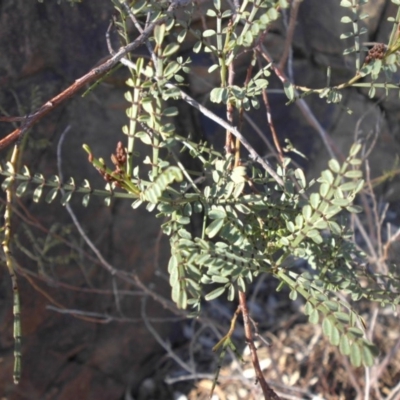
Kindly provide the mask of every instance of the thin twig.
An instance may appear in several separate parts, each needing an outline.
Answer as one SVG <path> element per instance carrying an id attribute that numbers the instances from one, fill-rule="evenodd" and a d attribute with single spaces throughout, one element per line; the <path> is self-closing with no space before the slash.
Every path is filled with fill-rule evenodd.
<path id="1" fill-rule="evenodd" d="M 264 88 L 262 91 L 262 96 L 264 104 L 265 105 L 268 124 L 271 131 L 272 136 L 275 147 L 278 154 L 279 162 L 280 160 L 281 165 L 283 165 L 284 159 L 283 153 L 279 141 L 278 137 L 272 117 L 270 104 L 269 101 L 266 89 Z M 260 64 L 260 60 L 258 57 L 259 64 Z M 261 64 L 260 66 L 260 70 L 261 68 Z"/>
<path id="2" fill-rule="evenodd" d="M 373 385 L 379 378 L 386 368 L 389 363 L 398 352 L 400 349 L 400 336 L 391 350 L 385 357 L 376 369 L 374 374 L 371 378 L 371 385 Z"/>
<path id="3" fill-rule="evenodd" d="M 293 0 L 290 12 L 289 24 L 288 24 L 286 36 L 283 53 L 282 54 L 281 59 L 278 65 L 279 69 L 284 70 L 285 68 L 286 62 L 289 56 L 292 52 L 292 45 L 297 18 L 300 5 L 302 0 Z M 291 66 L 288 70 L 292 70 Z"/>
<path id="4" fill-rule="evenodd" d="M 336 147 L 329 135 L 323 128 L 314 115 L 307 104 L 304 99 L 298 98 L 295 103 L 311 126 L 313 126 L 316 130 L 320 136 L 331 158 L 336 158 L 335 153 L 340 159 L 344 158 L 340 151 Z M 260 43 L 259 49 L 261 54 L 265 59 L 268 63 L 272 63 L 272 67 L 277 76 L 281 81 L 283 83 L 290 83 L 288 79 L 282 70 L 273 62 L 272 58 L 264 46 Z M 295 96 L 300 96 L 295 88 Z"/>
<path id="5" fill-rule="evenodd" d="M 231 132 L 239 139 L 241 143 L 249 152 L 251 157 L 263 167 L 275 180 L 279 184 L 283 187 L 283 181 L 276 173 L 266 160 L 259 155 L 250 144 L 237 128 L 232 126 L 202 105 L 196 101 L 191 97 L 187 94 L 179 89 L 173 84 L 167 83 L 166 86 L 170 88 L 178 89 L 180 93 L 181 98 L 189 104 L 198 109 L 201 113 Z"/>
<path id="6" fill-rule="evenodd" d="M 20 139 L 28 130 L 45 116 L 68 99 L 74 96 L 83 88 L 88 84 L 96 80 L 108 72 L 122 60 L 126 55 L 134 50 L 138 47 L 146 42 L 156 26 L 161 24 L 167 21 L 172 11 L 181 6 L 186 5 L 191 1 L 174 0 L 170 5 L 165 15 L 152 22 L 136 40 L 122 47 L 112 56 L 106 61 L 92 69 L 86 74 L 77 80 L 65 90 L 45 103 L 35 112 L 25 117 L 22 126 L 10 133 L 4 138 L 0 140 L 0 150 L 5 148 L 18 139 Z"/>
<path id="7" fill-rule="evenodd" d="M 108 323 L 112 322 L 131 323 L 135 323 L 142 322 L 142 318 L 117 317 L 104 313 L 93 312 L 74 309 L 61 308 L 49 305 L 45 309 L 51 310 L 57 312 L 61 314 L 71 314 L 75 317 L 79 315 L 88 317 L 97 318 L 96 323 Z M 153 317 L 149 317 L 148 320 L 154 323 L 177 322 L 182 321 L 183 317 L 165 317 L 161 318 Z"/>
<path id="8" fill-rule="evenodd" d="M 154 338 L 164 349 L 171 358 L 186 371 L 192 374 L 196 373 L 191 367 L 180 358 L 175 353 L 171 348 L 171 346 L 164 341 L 150 323 L 146 311 L 146 306 L 147 298 L 148 297 L 144 296 L 141 301 L 141 316 L 147 328 Z"/>
<path id="9" fill-rule="evenodd" d="M 264 396 L 264 400 L 280 400 L 279 396 L 275 392 L 268 384 L 266 381 L 260 366 L 257 354 L 257 351 L 254 343 L 248 307 L 245 293 L 239 290 L 239 300 L 243 318 L 244 323 L 245 335 L 247 343 L 250 349 L 252 362 L 256 375 L 258 381 L 262 389 Z"/>
<path id="10" fill-rule="evenodd" d="M 68 202 L 65 206 L 71 218 L 79 233 L 86 243 L 90 248 L 102 264 L 112 275 L 116 275 L 116 269 L 109 263 L 105 259 L 101 253 L 91 240 L 86 234 L 75 214 L 72 209 Z M 71 128 L 69 124 L 62 133 L 59 140 L 57 147 L 57 164 L 59 177 L 61 182 L 63 182 L 62 163 L 62 146 L 66 135 Z M 65 193 L 64 189 L 60 188 L 63 195 Z"/>

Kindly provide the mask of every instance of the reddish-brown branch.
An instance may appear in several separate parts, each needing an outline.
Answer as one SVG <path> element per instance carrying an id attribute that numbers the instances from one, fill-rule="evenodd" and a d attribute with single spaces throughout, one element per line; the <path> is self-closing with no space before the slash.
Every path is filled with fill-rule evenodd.
<path id="1" fill-rule="evenodd" d="M 146 41 L 152 32 L 155 26 L 164 23 L 168 17 L 168 12 L 166 15 L 160 18 L 149 25 L 136 40 L 121 48 L 111 57 L 100 65 L 95 67 L 62 92 L 48 101 L 35 112 L 23 118 L 22 126 L 10 133 L 4 138 L 0 140 L 0 150 L 5 148 L 20 138 L 28 130 L 46 115 L 68 99 L 74 96 L 83 88 L 90 83 L 98 79 L 112 69 L 127 54 L 146 42 Z M 178 5 L 173 4 L 169 7 L 168 11 L 174 10 Z"/>
<path id="2" fill-rule="evenodd" d="M 284 157 L 283 158 L 283 153 L 280 145 L 278 137 L 272 117 L 271 112 L 271 110 L 268 97 L 267 92 L 264 88 L 262 92 L 263 101 L 266 108 L 266 111 L 268 123 L 271 131 L 274 143 L 275 146 L 278 154 L 280 163 L 283 165 Z"/>
<path id="3" fill-rule="evenodd" d="M 279 63 L 279 68 L 280 70 L 284 70 L 287 59 L 288 58 L 293 39 L 297 17 L 300 5 L 300 1 L 296 0 L 293 0 L 291 9 L 290 14 L 289 22 L 287 30 L 286 40 L 285 41 L 284 50 Z"/>
<path id="4" fill-rule="evenodd" d="M 256 375 L 257 380 L 261 386 L 264 396 L 264 400 L 280 400 L 280 398 L 268 384 L 266 381 L 261 369 L 260 366 L 255 345 L 253 339 L 253 335 L 251 325 L 251 321 L 247 305 L 246 297 L 245 292 L 239 291 L 239 300 L 243 318 L 244 324 L 245 335 L 247 343 L 250 349 L 252 362 Z"/>

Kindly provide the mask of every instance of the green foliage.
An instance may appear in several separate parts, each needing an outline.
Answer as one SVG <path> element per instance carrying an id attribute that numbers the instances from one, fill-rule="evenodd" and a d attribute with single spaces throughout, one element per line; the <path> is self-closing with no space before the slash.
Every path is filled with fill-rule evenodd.
<path id="1" fill-rule="evenodd" d="M 348 294 L 352 302 L 364 298 L 384 304 L 399 304 L 398 285 L 387 277 L 394 291 L 382 289 L 376 276 L 366 272 L 359 262 L 362 256 L 355 248 L 347 230 L 345 215 L 361 211 L 353 202 L 364 185 L 361 169 L 360 142 L 353 145 L 346 160 L 342 164 L 333 158 L 316 181 L 307 183 L 303 170 L 293 168 L 289 157 L 274 168 L 279 181 L 261 168 L 257 159 L 237 164 L 231 154 L 223 155 L 207 143 L 196 142 L 177 134 L 173 118 L 179 113 L 175 103 L 181 97 L 180 88 L 190 70 L 191 59 L 178 55 L 187 35 L 195 36 L 194 53 L 209 53 L 214 61 L 208 72 L 218 71 L 221 83 L 210 92 L 210 101 L 228 105 L 240 112 L 259 107 L 259 98 L 268 84 L 274 69 L 271 63 L 256 70 L 256 56 L 250 61 L 255 70 L 243 86 L 229 84 L 229 67 L 241 51 L 254 51 L 264 33 L 279 16 L 279 9 L 289 6 L 287 1 L 257 0 L 242 0 L 239 10 L 224 9 L 220 0 L 215 0 L 206 13 L 213 28 L 201 32 L 191 27 L 194 6 L 190 1 L 178 18 L 167 12 L 168 3 L 149 0 L 136 1 L 128 10 L 135 18 L 148 17 L 150 22 L 167 15 L 166 22 L 157 24 L 148 45 L 152 60 L 124 58 L 124 63 L 130 71 L 125 98 L 130 105 L 127 111 L 128 124 L 121 128 L 127 139 L 126 147 L 119 144 L 112 158 L 115 169 L 109 168 L 103 160 L 95 158 L 88 146 L 84 146 L 90 161 L 107 182 L 106 190 L 93 190 L 87 181 L 78 186 L 72 178 L 62 184 L 57 176 L 46 179 L 40 174 L 31 175 L 27 166 L 19 173 L 9 163 L 0 173 L 6 176 L 1 188 L 5 191 L 14 179 L 20 182 L 16 189 L 18 197 L 29 191 L 35 202 L 40 201 L 46 188 L 45 201 L 51 202 L 63 188 L 61 203 L 66 204 L 75 193 L 82 193 L 85 207 L 92 195 L 104 196 L 107 205 L 113 196 L 134 199 L 133 208 L 144 204 L 149 211 L 157 210 L 157 218 L 163 218 L 162 230 L 170 239 L 171 253 L 168 269 L 173 301 L 182 309 L 191 308 L 194 314 L 200 313 L 202 299 L 211 300 L 223 295 L 233 302 L 239 291 L 245 291 L 259 274 L 266 273 L 290 289 L 290 298 L 304 297 L 305 312 L 312 324 L 322 321 L 323 333 L 356 365 L 372 365 L 377 350 L 364 336 L 362 319 L 340 293 Z M 368 16 L 359 14 L 359 6 L 367 1 L 342 0 L 340 4 L 350 12 L 341 21 L 352 29 L 341 37 L 354 40 L 354 45 L 345 50 L 345 54 L 355 55 L 356 75 L 349 81 L 337 86 L 314 89 L 298 87 L 285 79 L 282 83 L 289 101 L 296 101 L 298 91 L 303 91 L 302 96 L 315 93 L 333 103 L 340 103 L 345 87 L 366 85 L 371 88 L 370 95 L 375 95 L 375 88 L 399 88 L 387 80 L 397 70 L 399 41 L 391 38 L 388 49 L 381 57 L 362 63 L 361 54 L 364 49 L 359 38 L 367 32 L 358 24 Z M 198 173 L 185 169 L 176 153 L 185 150 L 202 165 L 206 181 L 202 187 L 197 181 Z M 119 18 L 116 25 L 123 45 L 130 42 L 126 24 L 129 15 L 120 1 L 113 0 Z M 135 150 L 137 139 L 149 147 L 149 154 L 139 159 Z M 202 231 L 197 235 L 189 229 L 195 218 L 203 219 Z M 294 260 L 305 259 L 311 268 L 308 272 L 299 271 Z M 360 78 L 369 78 L 371 83 L 359 83 Z M 385 83 L 375 83 L 383 77 Z"/>

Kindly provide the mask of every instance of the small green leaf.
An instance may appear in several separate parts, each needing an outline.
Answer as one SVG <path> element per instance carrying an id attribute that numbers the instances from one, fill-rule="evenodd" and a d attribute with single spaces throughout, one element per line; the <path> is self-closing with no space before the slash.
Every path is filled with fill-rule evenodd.
<path id="1" fill-rule="evenodd" d="M 336 174 L 340 172 L 340 166 L 339 162 L 335 159 L 331 159 L 328 164 L 330 169 L 332 170 L 332 172 L 336 173 Z"/>
<path id="2" fill-rule="evenodd" d="M 341 207 L 345 207 L 349 205 L 351 201 L 352 200 L 337 198 L 331 201 L 333 205 L 336 205 Z"/>
<path id="3" fill-rule="evenodd" d="M 305 205 L 302 210 L 302 214 L 306 222 L 307 221 L 311 218 L 312 213 L 312 209 L 310 205 Z"/>
<path id="4" fill-rule="evenodd" d="M 74 192 L 68 191 L 70 192 L 66 192 L 62 195 L 60 203 L 64 206 L 65 206 L 70 200 L 72 196 L 72 193 Z"/>
<path id="5" fill-rule="evenodd" d="M 188 31 L 187 29 L 184 29 L 178 34 L 177 39 L 178 43 L 182 43 L 184 40 L 186 36 Z"/>
<path id="6" fill-rule="evenodd" d="M 300 230 L 303 226 L 304 222 L 304 219 L 302 215 L 297 215 L 295 219 L 296 227 L 296 228 Z"/>
<path id="7" fill-rule="evenodd" d="M 212 29 L 208 29 L 206 30 L 202 33 L 203 38 L 204 37 L 211 37 L 215 35 L 216 35 L 216 31 Z"/>
<path id="8" fill-rule="evenodd" d="M 168 57 L 170 56 L 179 50 L 180 46 L 178 43 L 169 43 L 165 48 L 163 52 L 163 57 Z"/>
<path id="9" fill-rule="evenodd" d="M 310 196 L 310 202 L 311 206 L 315 209 L 317 209 L 320 203 L 320 197 L 319 193 L 312 193 Z"/>
<path id="10" fill-rule="evenodd" d="M 332 332 L 330 337 L 329 338 L 332 345 L 339 346 L 340 340 L 340 333 L 337 327 L 333 325 L 332 328 Z"/>
<path id="11" fill-rule="evenodd" d="M 203 209 L 203 207 L 201 203 L 202 202 L 196 201 L 193 205 L 193 211 L 196 213 L 201 213 Z"/>
<path id="12" fill-rule="evenodd" d="M 222 286 L 205 295 L 205 300 L 208 301 L 215 299 L 220 296 L 225 292 L 226 288 L 225 286 Z"/>
<path id="13" fill-rule="evenodd" d="M 310 315 L 314 309 L 311 303 L 309 302 L 308 301 L 305 305 L 304 310 L 305 315 Z"/>
<path id="14" fill-rule="evenodd" d="M 224 224 L 225 220 L 223 219 L 217 219 L 213 221 L 212 221 L 210 225 L 206 228 L 205 232 L 209 238 L 212 238 L 216 236 L 221 229 Z"/>
<path id="15" fill-rule="evenodd" d="M 232 10 L 225 10 L 222 15 L 221 17 L 222 19 L 231 17 L 233 14 Z"/>
<path id="16" fill-rule="evenodd" d="M 324 335 L 328 337 L 330 339 L 332 336 L 333 331 L 333 327 L 332 322 L 328 319 L 330 318 L 324 318 L 322 326 L 323 331 Z"/>
<path id="17" fill-rule="evenodd" d="M 45 198 L 45 200 L 47 203 L 51 203 L 56 197 L 59 189 L 57 188 L 52 188 L 47 194 Z"/>
<path id="18" fill-rule="evenodd" d="M 350 353 L 350 343 L 348 337 L 344 334 L 343 334 L 340 339 L 339 347 L 340 351 L 343 355 L 349 355 Z"/>
<path id="19" fill-rule="evenodd" d="M 309 322 L 313 324 L 318 324 L 319 320 L 319 315 L 317 310 L 316 309 L 312 309 L 314 310 L 310 313 L 309 318 Z"/>
<path id="20" fill-rule="evenodd" d="M 357 367 L 361 366 L 362 358 L 362 354 L 360 348 L 357 343 L 353 342 L 350 349 L 350 360 L 353 366 Z"/>
<path id="21" fill-rule="evenodd" d="M 217 283 L 219 283 L 224 284 L 229 282 L 229 279 L 226 277 L 225 276 L 213 275 L 211 278 L 212 282 Z"/>
<path id="22" fill-rule="evenodd" d="M 236 183 L 235 188 L 233 193 L 233 197 L 235 198 L 237 198 L 242 194 L 245 184 L 245 182 L 241 182 L 237 184 Z"/>
<path id="23" fill-rule="evenodd" d="M 218 219 L 225 219 L 227 216 L 225 209 L 221 207 L 217 207 L 219 208 L 215 208 L 211 209 L 208 213 L 208 217 L 213 220 Z"/>
<path id="24" fill-rule="evenodd" d="M 17 197 L 21 197 L 25 192 L 27 188 L 29 183 L 28 181 L 24 181 L 17 187 L 16 192 Z"/>
<path id="25" fill-rule="evenodd" d="M 13 177 L 6 177 L 1 186 L 3 190 L 3 191 L 7 190 L 11 184 L 13 179 L 11 178 Z"/>
<path id="26" fill-rule="evenodd" d="M 323 230 L 327 228 L 328 226 L 328 225 L 327 221 L 326 221 L 322 219 L 321 219 L 314 223 L 313 227 L 319 230 Z"/>
<path id="27" fill-rule="evenodd" d="M 301 188 L 304 189 L 306 186 L 306 180 L 303 169 L 297 168 L 295 171 L 295 176 Z"/>
<path id="28" fill-rule="evenodd" d="M 307 232 L 306 236 L 309 238 L 313 238 L 319 236 L 319 234 L 318 230 L 314 229 L 311 229 L 311 230 Z"/>
<path id="29" fill-rule="evenodd" d="M 363 343 L 362 350 L 362 354 L 363 364 L 366 366 L 371 366 L 374 364 L 374 360 L 379 354 L 379 352 L 376 346 L 372 344 L 368 343 Z"/>
<path id="30" fill-rule="evenodd" d="M 343 312 L 337 311 L 339 312 L 335 312 L 334 315 L 338 321 L 342 322 L 340 323 L 348 324 L 350 321 L 349 315 Z"/>
<path id="31" fill-rule="evenodd" d="M 360 329 L 356 327 L 350 327 L 348 330 L 348 334 L 350 333 L 354 338 L 358 338 L 358 339 L 363 337 L 364 335 L 363 331 Z"/>
<path id="32" fill-rule="evenodd" d="M 340 190 L 345 191 L 352 191 L 356 189 L 358 185 L 358 182 L 353 181 L 351 182 L 347 182 L 339 186 Z"/>
<path id="33" fill-rule="evenodd" d="M 344 23 L 349 23 L 353 22 L 351 18 L 347 16 L 345 16 L 341 18 L 341 22 Z"/>
<path id="34" fill-rule="evenodd" d="M 208 72 L 209 74 L 213 72 L 214 71 L 219 68 L 219 65 L 218 64 L 214 64 L 210 66 L 208 70 Z"/>
<path id="35" fill-rule="evenodd" d="M 267 12 L 267 14 L 271 21 L 273 21 L 277 19 L 279 15 L 278 11 L 273 7 L 271 7 Z"/>
<path id="36" fill-rule="evenodd" d="M 202 45 L 202 41 L 197 41 L 199 42 L 196 42 L 193 48 L 193 52 L 195 53 L 199 53 L 201 51 Z"/>
<path id="37" fill-rule="evenodd" d="M 286 224 L 287 228 L 289 231 L 289 232 L 293 233 L 295 230 L 295 226 L 293 222 L 291 221 L 287 221 Z"/>
<path id="38" fill-rule="evenodd" d="M 136 1 L 132 7 L 132 10 L 134 14 L 136 14 L 140 12 L 146 5 L 147 4 L 147 0 L 139 0 L 137 3 Z"/>
<path id="39" fill-rule="evenodd" d="M 38 203 L 42 194 L 43 190 L 43 186 L 41 185 L 34 190 L 33 197 L 33 201 L 36 203 Z"/>
<path id="40" fill-rule="evenodd" d="M 363 211 L 363 208 L 360 206 L 355 205 L 351 205 L 351 206 L 346 207 L 346 210 L 350 212 L 351 213 L 359 213 Z"/>
<path id="41" fill-rule="evenodd" d="M 244 280 L 242 276 L 239 276 L 237 280 L 238 285 L 240 289 L 242 292 L 246 292 L 246 285 Z"/>
<path id="42" fill-rule="evenodd" d="M 6 164 L 6 171 L 10 173 L 10 174 L 14 174 L 15 172 L 13 164 L 9 161 L 7 161 Z M 35 176 L 37 175 L 42 177 L 43 178 L 40 174 L 35 174 Z"/>
<path id="43" fill-rule="evenodd" d="M 244 166 L 238 166 L 234 168 L 231 175 L 231 178 L 234 183 L 240 183 L 246 181 L 246 174 L 247 176 L 246 167 Z"/>
<path id="44" fill-rule="evenodd" d="M 327 195 L 329 191 L 331 186 L 328 183 L 324 182 L 325 183 L 321 183 L 320 187 L 319 192 L 322 198 L 325 198 Z"/>
<path id="45" fill-rule="evenodd" d="M 228 99 L 228 90 L 225 88 L 214 88 L 210 93 L 210 98 L 211 102 L 217 103 L 226 102 Z"/>
<path id="46" fill-rule="evenodd" d="M 178 115 L 178 111 L 177 107 L 167 107 L 169 108 L 165 108 L 162 113 L 164 115 L 162 116 L 171 117 Z"/>
<path id="47" fill-rule="evenodd" d="M 349 156 L 351 157 L 355 157 L 357 154 L 361 149 L 362 145 L 360 143 L 357 143 L 353 144 L 349 152 Z"/>
<path id="48" fill-rule="evenodd" d="M 362 177 L 362 171 L 360 170 L 351 170 L 349 171 L 348 171 L 343 175 L 347 178 L 355 178 L 357 179 Z"/>
<path id="49" fill-rule="evenodd" d="M 295 94 L 294 86 L 288 81 L 285 81 L 283 85 L 284 85 L 284 91 L 286 95 L 290 101 L 294 100 Z"/>
<path id="50" fill-rule="evenodd" d="M 220 10 L 221 8 L 221 1 L 219 0 L 213 0 L 213 3 L 216 10 Z"/>
<path id="51" fill-rule="evenodd" d="M 334 181 L 334 177 L 331 171 L 329 170 L 325 170 L 321 172 L 321 178 L 318 179 L 318 181 L 323 182 L 327 182 L 328 184 L 332 184 Z"/>
<path id="52" fill-rule="evenodd" d="M 251 211 L 246 205 L 238 203 L 236 203 L 235 206 L 236 209 L 243 214 L 247 214 L 246 215 L 251 213 Z"/>
<path id="53" fill-rule="evenodd" d="M 295 301 L 296 300 L 298 295 L 296 291 L 294 290 L 292 290 L 289 294 L 289 298 L 293 301 Z"/>
<path id="54" fill-rule="evenodd" d="M 227 297 L 228 301 L 232 302 L 235 298 L 235 289 L 233 285 L 229 285 L 228 289 L 228 293 Z"/>
<path id="55" fill-rule="evenodd" d="M 177 299 L 177 304 L 178 308 L 182 309 L 186 309 L 187 307 L 187 295 L 186 291 L 182 288 L 179 292 L 178 301 Z"/>
<path id="56" fill-rule="evenodd" d="M 22 175 L 28 177 L 30 177 L 30 175 L 31 177 L 30 172 L 27 166 L 24 165 L 22 168 Z"/>
<path id="57" fill-rule="evenodd" d="M 168 266 L 168 271 L 171 275 L 172 271 L 177 270 L 178 266 L 178 258 L 174 255 L 173 254 L 170 258 Z"/>
<path id="58" fill-rule="evenodd" d="M 85 194 L 83 197 L 82 201 L 82 205 L 85 207 L 87 207 L 89 203 L 90 199 L 90 194 Z"/>
<path id="59" fill-rule="evenodd" d="M 341 235 L 342 233 L 342 231 L 339 225 L 334 221 L 328 221 L 328 226 L 331 232 L 336 235 Z"/>
<path id="60" fill-rule="evenodd" d="M 131 206 L 133 209 L 137 209 L 143 202 L 143 201 L 139 199 L 137 200 L 131 204 Z"/>
<path id="61" fill-rule="evenodd" d="M 154 39 L 157 45 L 160 47 L 164 39 L 166 31 L 166 24 L 158 24 L 154 29 Z"/>

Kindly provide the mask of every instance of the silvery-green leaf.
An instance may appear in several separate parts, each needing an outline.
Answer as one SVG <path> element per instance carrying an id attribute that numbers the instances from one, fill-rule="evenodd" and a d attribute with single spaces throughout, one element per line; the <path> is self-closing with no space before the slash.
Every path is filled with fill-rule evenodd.
<path id="1" fill-rule="evenodd" d="M 57 195 L 59 189 L 56 187 L 57 188 L 52 188 L 47 194 L 45 198 L 45 200 L 47 203 L 51 203 L 55 198 Z"/>
<path id="2" fill-rule="evenodd" d="M 33 201 L 36 203 L 38 203 L 42 194 L 43 190 L 43 186 L 41 185 L 34 190 L 33 197 Z"/>
<path id="3" fill-rule="evenodd" d="M 221 229 L 224 223 L 224 219 L 217 219 L 213 221 L 212 221 L 208 227 L 206 228 L 205 232 L 209 238 L 212 238 L 216 236 Z"/>
<path id="4" fill-rule="evenodd" d="M 339 162 L 335 159 L 331 159 L 328 164 L 330 169 L 336 174 L 340 172 L 340 166 Z"/>
<path id="5" fill-rule="evenodd" d="M 350 343 L 348 337 L 344 334 L 341 335 L 339 346 L 340 352 L 344 355 L 349 355 L 350 353 Z"/>
<path id="6" fill-rule="evenodd" d="M 350 353 L 350 360 L 353 366 L 357 367 L 361 366 L 362 358 L 362 356 L 360 348 L 357 343 L 356 344 L 355 342 L 351 344 Z"/>
<path id="7" fill-rule="evenodd" d="M 226 288 L 225 286 L 222 286 L 205 295 L 205 299 L 206 301 L 210 301 L 214 299 L 215 299 L 220 296 L 225 292 Z"/>
<path id="8" fill-rule="evenodd" d="M 28 181 L 25 181 L 18 185 L 16 192 L 17 197 L 21 197 L 25 192 L 29 183 Z"/>

